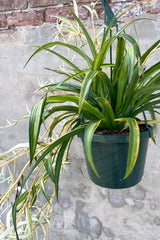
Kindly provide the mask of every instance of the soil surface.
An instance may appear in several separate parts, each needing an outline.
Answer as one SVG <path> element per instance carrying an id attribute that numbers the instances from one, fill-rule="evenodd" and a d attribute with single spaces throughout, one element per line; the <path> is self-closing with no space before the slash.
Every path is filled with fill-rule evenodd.
<path id="1" fill-rule="evenodd" d="M 102 135 L 128 135 L 129 133 L 129 128 L 122 131 L 116 130 L 101 129 L 97 129 L 95 132 L 95 134 Z M 140 131 L 140 132 L 144 132 L 146 130 L 146 126 L 145 124 L 143 125 L 139 125 Z"/>

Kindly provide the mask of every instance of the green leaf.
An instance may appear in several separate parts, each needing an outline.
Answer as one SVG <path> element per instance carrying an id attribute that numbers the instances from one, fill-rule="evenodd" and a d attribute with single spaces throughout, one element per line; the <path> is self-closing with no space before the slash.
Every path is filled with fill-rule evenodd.
<path id="1" fill-rule="evenodd" d="M 136 91 L 132 100 L 130 103 L 131 106 L 133 106 L 132 114 L 135 116 L 142 112 L 142 109 L 146 110 L 150 110 L 150 108 L 155 106 L 157 107 L 159 103 L 159 100 L 155 101 L 149 101 L 155 99 L 159 96 L 155 95 L 152 95 L 152 93 L 153 93 L 160 90 L 160 84 L 156 84 L 158 85 L 148 86 L 150 87 L 145 87 L 141 89 Z"/>
<path id="2" fill-rule="evenodd" d="M 43 194 L 45 197 L 48 203 L 50 203 L 50 198 L 46 192 L 44 184 L 43 179 L 41 179 L 40 184 L 41 189 L 43 193 Z"/>
<path id="3" fill-rule="evenodd" d="M 82 125 L 69 132 L 64 135 L 63 135 L 54 141 L 42 154 L 37 161 L 35 166 L 46 157 L 46 155 L 50 153 L 55 147 L 63 143 L 64 142 L 68 141 L 74 136 L 84 131 L 84 130 L 86 126 L 84 125 Z"/>
<path id="4" fill-rule="evenodd" d="M 94 77 L 91 88 L 91 92 L 93 93 L 93 92 L 99 97 L 104 97 L 104 98 L 108 97 L 108 100 L 111 96 L 110 95 L 110 90 L 112 87 L 110 79 L 105 72 L 101 71 L 98 71 L 97 75 Z"/>
<path id="5" fill-rule="evenodd" d="M 84 51 L 80 50 L 80 49 L 73 45 L 61 42 L 57 42 L 59 41 L 55 42 L 48 43 L 40 47 L 38 47 L 38 48 L 31 56 L 26 63 L 24 67 L 26 67 L 26 66 L 33 57 L 37 54 L 43 50 L 48 51 L 56 55 L 62 59 L 68 64 L 72 67 L 77 71 L 79 71 L 77 67 L 70 61 L 66 58 L 60 54 L 57 53 L 49 49 L 50 48 L 56 46 L 63 46 L 72 50 L 77 54 L 81 56 L 82 58 L 86 60 L 89 66 L 91 66 L 92 62 L 92 60 L 88 57 L 89 56 L 85 54 Z"/>
<path id="6" fill-rule="evenodd" d="M 28 191 L 29 192 L 27 189 L 26 191 L 24 191 L 18 199 L 17 204 L 19 204 L 23 202 L 23 201 L 27 199 L 28 195 Z"/>
<path id="7" fill-rule="evenodd" d="M 15 231 L 17 240 L 19 240 L 19 236 L 17 231 L 16 218 L 17 206 L 17 202 L 15 199 L 15 201 L 12 208 L 12 212 L 13 224 Z"/>
<path id="8" fill-rule="evenodd" d="M 100 97 L 98 99 L 97 97 L 97 102 L 98 102 L 102 109 L 102 112 L 105 118 L 105 121 L 104 119 L 106 126 L 106 128 L 109 129 L 116 129 L 116 123 L 114 121 L 115 118 L 113 110 L 110 104 L 107 99 Z"/>
<path id="9" fill-rule="evenodd" d="M 116 56 L 116 61 L 113 72 L 113 85 L 117 80 L 119 72 L 119 69 L 123 61 L 125 50 L 125 42 L 123 38 L 122 37 L 118 37 L 117 41 Z"/>
<path id="10" fill-rule="evenodd" d="M 59 180 L 60 170 L 61 168 L 63 157 L 68 143 L 70 139 L 67 141 L 63 142 L 61 147 L 58 153 L 57 159 L 56 159 L 55 174 L 55 183 L 56 195 L 58 201 L 58 196 Z"/>
<path id="11" fill-rule="evenodd" d="M 154 94 L 149 94 L 151 93 L 144 95 L 143 95 L 135 102 L 133 107 L 132 108 L 132 114 L 136 111 L 137 111 L 139 107 L 143 107 L 149 104 L 151 108 L 152 105 L 155 106 L 155 102 L 157 106 L 158 102 L 158 98 L 160 98 L 160 93 Z M 150 110 L 149 108 L 145 110 Z"/>
<path id="12" fill-rule="evenodd" d="M 121 116 L 125 116 L 126 114 L 130 114 L 126 111 L 132 107 L 134 106 L 131 103 L 131 102 L 134 97 L 139 81 L 140 77 L 139 79 L 138 71 L 138 67 L 136 66 L 134 70 L 132 71 L 132 75 L 127 86 L 126 85 L 126 89 L 124 89 L 124 92 L 123 103 L 119 105 L 119 106 L 116 113 L 118 117 L 121 113 Z"/>
<path id="13" fill-rule="evenodd" d="M 142 113 L 142 112 L 147 110 L 148 111 L 156 109 L 159 109 L 160 107 L 160 100 L 156 100 L 156 101 L 149 102 L 144 105 L 140 106 L 137 110 L 133 111 L 133 113 L 132 113 L 135 118 L 138 114 Z"/>
<path id="14" fill-rule="evenodd" d="M 135 39 L 130 35 L 126 34 L 121 34 L 120 36 L 129 41 L 132 45 L 134 49 L 133 51 L 136 56 L 137 59 L 140 59 L 141 62 L 141 54 L 139 46 Z"/>
<path id="15" fill-rule="evenodd" d="M 92 139 L 95 131 L 99 125 L 101 121 L 92 121 L 94 122 L 90 122 L 86 128 L 84 134 L 84 150 L 86 158 L 89 164 L 93 171 L 96 175 L 97 176 L 99 177 L 99 175 L 95 167 L 95 166 L 92 155 Z"/>
<path id="16" fill-rule="evenodd" d="M 125 179 L 131 174 L 133 170 L 138 156 L 140 140 L 140 133 L 138 124 L 136 120 L 132 118 L 120 118 L 115 120 L 115 121 L 126 122 L 128 126 L 130 131 L 129 138 L 129 145 L 128 154 L 127 165 L 125 175 L 123 179 Z"/>
<path id="17" fill-rule="evenodd" d="M 46 98 L 45 98 L 40 101 L 40 102 L 33 106 L 30 117 L 29 124 L 29 137 L 30 155 L 30 164 L 31 164 L 35 153 L 38 139 L 39 135 L 40 128 L 42 121 L 42 117 L 44 109 Z"/>
<path id="18" fill-rule="evenodd" d="M 121 28 L 116 34 L 118 36 L 123 32 L 125 32 L 126 28 L 133 24 L 134 23 L 141 20 L 151 20 L 148 18 L 137 18 L 133 20 L 128 23 Z"/>
<path id="19" fill-rule="evenodd" d="M 65 80 L 55 84 L 52 84 L 41 87 L 40 90 L 42 90 L 47 87 L 50 87 L 50 90 L 52 90 L 52 92 L 61 88 L 61 86 L 66 86 L 63 84 L 67 84 L 66 82 L 72 79 L 78 81 L 78 82 L 82 82 L 85 76 L 85 73 L 89 71 L 87 70 L 80 70 L 78 73 L 74 74 L 67 75 L 69 76 L 69 77 L 65 79 Z M 82 79 L 80 79 L 76 77 L 80 77 Z M 70 69 L 71 71 L 73 70 L 71 69 Z M 70 82 L 69 84 L 71 85 Z M 55 72 L 57 72 L 56 70 Z"/>
<path id="20" fill-rule="evenodd" d="M 74 72 L 77 73 L 81 72 L 81 70 L 67 58 L 66 58 L 62 55 L 50 49 L 43 47 L 43 51 L 44 50 L 45 50 L 55 55 L 61 59 L 73 68 Z M 42 47 L 38 47 L 40 50 Z M 88 61 L 88 58 L 87 59 Z"/>
<path id="21" fill-rule="evenodd" d="M 79 113 L 80 113 L 85 99 L 87 95 L 88 94 L 93 80 L 96 76 L 98 73 L 98 71 L 94 71 L 90 70 L 88 74 L 86 74 L 86 78 L 85 76 L 83 83 L 82 84 L 80 95 L 79 102 Z"/>
<path id="22" fill-rule="evenodd" d="M 68 101 L 71 102 L 76 103 L 78 106 L 79 102 L 79 96 L 68 94 L 69 95 L 61 95 L 48 97 L 46 100 L 46 103 L 60 103 Z M 104 117 L 102 113 L 95 107 L 91 105 L 91 104 L 84 100 L 82 108 L 82 113 L 84 110 L 84 114 L 86 112 L 88 116 L 89 114 L 91 118 L 99 119 L 103 119 Z"/>
<path id="23" fill-rule="evenodd" d="M 124 58 L 124 60 L 121 66 L 121 69 L 119 73 L 118 81 L 116 105 L 116 113 L 119 112 L 121 112 L 121 108 L 123 108 L 123 102 L 124 102 L 126 97 L 128 97 L 128 95 L 126 96 L 127 93 L 129 93 L 129 98 L 131 95 L 131 90 L 134 91 L 134 88 L 138 83 L 139 78 L 138 73 L 136 70 L 132 70 L 134 69 L 136 53 L 135 52 L 133 46 L 126 48 L 126 54 Z"/>
<path id="24" fill-rule="evenodd" d="M 33 185 L 31 194 L 32 196 L 32 200 L 31 198 L 32 207 L 36 201 L 37 197 L 37 189 L 35 185 Z"/>
<path id="25" fill-rule="evenodd" d="M 160 62 L 157 62 L 157 63 L 153 65 L 148 69 L 145 71 L 140 80 L 140 83 L 138 87 L 139 89 L 143 87 L 144 85 L 147 86 L 153 85 L 153 84 L 157 82 L 155 81 L 159 79 L 156 78 L 158 78 L 160 73 L 159 72 L 160 66 Z"/>
<path id="26" fill-rule="evenodd" d="M 61 82 L 57 84 L 52 84 L 46 85 L 39 90 L 43 89 L 42 90 L 46 88 L 48 88 L 47 92 L 59 91 L 59 90 L 67 92 L 68 95 L 68 92 L 72 92 L 72 94 L 75 93 L 79 94 L 81 89 L 81 86 L 76 84 L 70 83 L 66 83 L 66 82 L 61 84 Z M 90 92 L 89 99 L 90 100 L 96 101 L 94 99 L 97 97 L 96 94 L 95 94 L 92 92 Z M 109 78 L 108 81 L 109 83 Z"/>
<path id="27" fill-rule="evenodd" d="M 45 163 L 45 167 L 47 172 L 49 175 L 49 176 L 53 183 L 55 183 L 56 179 L 55 181 L 55 176 L 53 172 L 52 161 L 52 156 L 51 155 L 46 159 L 44 159 Z"/>
<path id="28" fill-rule="evenodd" d="M 114 36 L 110 38 L 103 44 L 103 46 L 99 52 L 95 57 L 92 64 L 92 70 L 96 70 L 99 71 L 101 67 L 101 65 L 103 65 L 105 61 L 106 54 L 110 48 L 110 47 L 114 41 L 114 40 L 118 37 Z"/>

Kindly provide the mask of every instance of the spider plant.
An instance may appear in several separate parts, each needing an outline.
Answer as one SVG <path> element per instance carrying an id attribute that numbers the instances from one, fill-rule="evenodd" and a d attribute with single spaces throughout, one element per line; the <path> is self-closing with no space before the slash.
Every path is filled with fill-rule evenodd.
<path id="1" fill-rule="evenodd" d="M 92 58 L 84 51 L 70 44 L 57 41 L 46 44 L 38 48 L 30 58 L 27 63 L 31 60 L 31 58 L 43 50 L 47 51 L 57 56 L 67 63 L 70 67 L 70 73 L 59 71 L 60 75 L 62 73 L 67 76 L 63 81 L 44 86 L 47 90 L 47 95 L 37 104 L 33 107 L 30 119 L 30 163 L 34 158 L 39 136 L 40 128 L 43 123 L 55 113 L 59 112 L 63 112 L 55 118 L 50 127 L 49 135 L 50 137 L 58 123 L 65 119 L 67 120 L 64 125 L 59 137 L 45 148 L 41 155 L 36 154 L 37 159 L 36 166 L 50 153 L 58 146 L 55 175 L 51 170 L 50 174 L 54 179 L 57 187 L 61 161 L 63 156 L 73 137 L 81 132 L 85 132 L 85 150 L 89 163 L 96 174 L 98 174 L 93 164 L 91 153 L 91 140 L 94 133 L 97 128 L 123 131 L 128 126 L 130 130 L 130 144 L 128 158 L 128 164 L 125 177 L 130 174 L 135 164 L 138 152 L 139 142 L 139 124 L 145 123 L 138 118 L 139 114 L 149 110 L 151 116 L 155 118 L 155 114 L 159 110 L 160 96 L 158 91 L 160 87 L 159 79 L 160 75 L 160 62 L 155 63 L 147 70 L 144 65 L 152 53 L 159 49 L 160 43 L 160 39 L 155 43 L 142 55 L 138 44 L 135 38 L 123 32 L 131 24 L 139 19 L 133 21 L 126 25 L 111 37 L 108 37 L 112 24 L 107 28 L 100 46 L 100 50 L 97 51 L 95 45 L 85 27 L 77 16 L 72 11 L 72 14 L 82 30 L 85 36 L 92 55 Z M 81 69 L 69 60 L 52 49 L 54 47 L 58 45 L 71 50 L 82 57 L 87 65 L 85 69 Z M 116 56 L 114 64 L 106 63 L 106 56 L 110 47 L 116 41 Z M 112 77 L 108 74 L 107 67 L 113 67 Z M 156 121 L 148 120 L 149 123 L 155 123 Z"/>
<path id="2" fill-rule="evenodd" d="M 89 164 L 96 175 L 99 176 L 93 161 L 91 147 L 92 138 L 97 128 L 101 130 L 106 129 L 123 132 L 124 129 L 129 129 L 129 147 L 126 171 L 124 179 L 130 175 L 135 165 L 139 150 L 140 134 L 140 124 L 144 124 L 144 120 L 140 119 L 139 115 L 145 111 L 150 113 L 151 120 L 146 121 L 151 124 L 159 122 L 156 118 L 156 114 L 159 114 L 160 102 L 160 61 L 147 68 L 145 66 L 147 60 L 155 51 L 159 50 L 160 44 L 160 39 L 151 46 L 142 54 L 136 38 L 126 33 L 127 27 L 140 19 L 133 20 L 111 35 L 109 34 L 113 23 L 119 12 L 105 31 L 100 44 L 93 40 L 86 28 L 74 12 L 70 11 L 82 32 L 81 35 L 85 37 L 89 49 L 87 52 L 85 46 L 79 47 L 69 43 L 58 41 L 51 42 L 37 48 L 26 64 L 36 55 L 42 51 L 45 51 L 61 59 L 68 67 L 65 69 L 52 69 L 57 73 L 62 74 L 66 77 L 61 82 L 46 85 L 41 89 L 47 92 L 42 100 L 33 106 L 30 117 L 29 128 L 30 160 L 31 170 L 23 182 L 19 193 L 14 204 L 12 213 L 14 222 L 15 230 L 16 228 L 16 214 L 22 206 L 19 206 L 24 199 L 24 195 L 22 191 L 27 181 L 34 171 L 43 163 L 46 169 L 46 173 L 54 183 L 57 199 L 58 197 L 58 185 L 61 166 L 63 161 L 67 161 L 69 149 L 74 136 L 84 132 L 84 150 Z M 55 49 L 58 45 L 66 51 L 70 50 L 77 56 L 81 57 L 86 65 L 84 69 L 73 61 L 61 54 Z M 115 62 L 111 64 L 106 61 L 110 48 L 113 44 L 116 45 Z M 43 125 L 47 130 L 48 137 L 45 141 L 41 141 L 40 135 Z M 46 193 L 44 183 L 43 185 L 46 199 L 49 201 L 49 197 Z M 59 129 L 56 139 L 52 135 Z M 108 68 L 112 68 L 112 75 L 109 74 Z M 50 121 L 49 126 L 47 126 L 49 119 Z"/>

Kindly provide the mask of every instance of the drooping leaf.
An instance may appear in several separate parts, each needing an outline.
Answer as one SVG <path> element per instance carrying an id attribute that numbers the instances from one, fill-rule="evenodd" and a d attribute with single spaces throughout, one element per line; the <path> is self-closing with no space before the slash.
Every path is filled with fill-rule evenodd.
<path id="1" fill-rule="evenodd" d="M 40 184 L 41 189 L 45 198 L 46 198 L 47 202 L 50 203 L 50 198 L 47 193 L 44 185 L 43 179 L 41 179 Z"/>
<path id="2" fill-rule="evenodd" d="M 57 42 L 59 41 L 55 42 L 48 43 L 40 47 L 38 47 L 38 48 L 31 56 L 26 63 L 24 67 L 26 67 L 26 66 L 30 61 L 33 57 L 43 50 L 53 52 L 51 53 L 55 54 L 65 61 L 74 68 L 76 67 L 77 68 L 76 66 L 74 67 L 71 61 L 70 61 L 66 58 L 59 54 L 49 49 L 55 46 L 63 46 L 74 51 L 75 53 L 79 55 L 84 59 L 85 59 L 89 66 L 91 66 L 92 62 L 92 60 L 87 56 L 89 55 L 86 55 L 84 51 L 81 50 L 77 47 L 73 45 L 61 42 Z"/>
<path id="3" fill-rule="evenodd" d="M 71 67 L 72 67 L 72 70 L 76 73 L 78 73 L 82 71 L 74 64 L 73 63 L 73 62 L 69 60 L 69 59 L 58 53 L 48 48 L 44 47 L 43 46 L 43 50 L 47 51 L 55 55 L 61 59 L 65 62 Z M 39 49 L 42 47 L 38 47 Z"/>
<path id="4" fill-rule="evenodd" d="M 61 167 L 64 154 L 65 151 L 67 146 L 70 139 L 67 141 L 65 141 L 63 142 L 61 147 L 58 153 L 57 159 L 56 159 L 55 174 L 55 183 L 56 195 L 58 201 L 58 193 L 59 183 L 59 179 L 60 171 Z"/>
<path id="5" fill-rule="evenodd" d="M 54 130 L 57 125 L 64 120 L 65 120 L 67 124 L 68 120 L 69 117 L 69 119 L 72 118 L 74 116 L 75 118 L 76 114 L 78 117 L 78 108 L 73 106 L 66 106 L 66 109 L 71 109 L 68 107 L 73 107 L 73 111 L 67 111 L 55 117 L 54 120 L 50 126 L 49 132 L 48 133 L 48 137 L 51 138 Z M 50 114 L 47 114 L 49 115 L 45 118 L 49 118 L 47 117 L 54 112 L 56 112 L 57 109 L 57 111 L 61 111 L 61 108 L 56 107 L 55 106 L 56 110 L 54 108 L 52 110 Z M 63 129 L 65 125 L 64 123 L 63 127 Z M 65 108 L 62 110 L 65 111 Z"/>
<path id="6" fill-rule="evenodd" d="M 49 176 L 53 183 L 55 183 L 55 176 L 53 172 L 52 160 L 52 156 L 50 155 L 50 156 L 46 158 L 48 159 L 44 159 L 45 163 L 45 167 L 47 172 L 49 175 Z"/>
<path id="7" fill-rule="evenodd" d="M 27 190 L 25 191 L 24 191 L 18 199 L 17 204 L 18 206 L 20 204 L 27 199 L 28 193 L 30 191 Z"/>
<path id="8" fill-rule="evenodd" d="M 19 240 L 19 237 L 17 229 L 16 217 L 17 209 L 17 200 L 15 200 L 15 201 L 12 208 L 12 212 L 13 224 L 15 231 L 17 240 Z"/>
<path id="9" fill-rule="evenodd" d="M 40 101 L 40 102 L 33 106 L 30 117 L 29 124 L 29 137 L 30 155 L 30 164 L 31 164 L 35 153 L 38 139 L 40 130 L 40 128 L 42 121 L 42 117 L 44 109 L 46 98 L 45 98 Z"/>
<path id="10" fill-rule="evenodd" d="M 130 175 L 133 170 L 136 163 L 137 158 L 138 156 L 140 140 L 140 132 L 138 124 L 136 120 L 132 118 L 120 118 L 115 120 L 115 121 L 126 122 L 128 125 L 130 133 L 129 136 L 129 145 L 128 154 L 127 165 L 125 175 L 123 179 L 125 179 Z"/>
<path id="11" fill-rule="evenodd" d="M 101 121 L 92 121 L 94 122 L 90 122 L 87 126 L 84 133 L 84 150 L 86 158 L 89 164 L 93 171 L 96 175 L 96 176 L 100 176 L 99 175 L 95 167 L 95 166 L 92 155 L 92 141 L 93 135 L 95 131 L 99 125 Z"/>

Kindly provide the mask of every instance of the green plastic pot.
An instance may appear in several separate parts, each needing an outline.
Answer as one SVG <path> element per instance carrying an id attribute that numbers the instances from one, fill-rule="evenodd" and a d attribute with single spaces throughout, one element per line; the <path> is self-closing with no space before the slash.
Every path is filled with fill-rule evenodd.
<path id="1" fill-rule="evenodd" d="M 126 169 L 128 153 L 129 139 L 129 135 L 94 135 L 92 142 L 92 152 L 94 163 L 98 173 L 99 173 L 100 177 L 97 177 L 86 160 L 87 164 L 88 171 L 90 178 L 95 184 L 105 188 L 119 189 L 132 187 L 140 182 L 144 173 L 145 164 L 149 137 L 152 135 L 153 131 L 152 127 L 149 126 L 149 129 L 147 129 L 143 132 L 140 133 L 140 144 L 138 157 L 134 168 L 131 174 L 124 180 L 123 179 Z M 83 142 L 83 135 L 80 135 L 81 138 Z"/>

